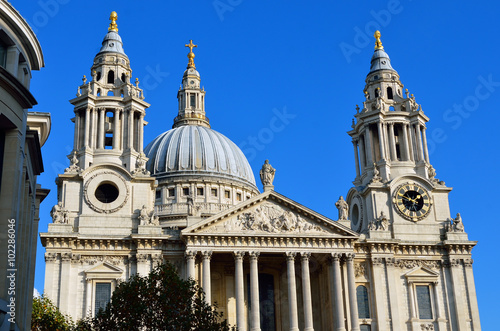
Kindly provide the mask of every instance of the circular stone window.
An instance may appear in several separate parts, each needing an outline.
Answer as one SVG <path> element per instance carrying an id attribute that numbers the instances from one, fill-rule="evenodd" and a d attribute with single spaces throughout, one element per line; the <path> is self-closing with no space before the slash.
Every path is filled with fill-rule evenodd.
<path id="1" fill-rule="evenodd" d="M 118 198 L 119 192 L 117 187 L 111 183 L 102 183 L 96 188 L 95 192 L 95 196 L 100 202 L 105 203 L 110 203 L 114 201 Z"/>

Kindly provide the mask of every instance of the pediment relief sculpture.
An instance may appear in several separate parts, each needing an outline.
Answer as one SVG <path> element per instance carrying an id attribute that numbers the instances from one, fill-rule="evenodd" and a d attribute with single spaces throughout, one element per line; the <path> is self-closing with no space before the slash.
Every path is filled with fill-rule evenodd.
<path id="1" fill-rule="evenodd" d="M 232 233 L 236 232 L 241 233 L 271 233 L 275 234 L 286 233 L 308 233 L 329 233 L 318 225 L 314 224 L 310 221 L 305 219 L 299 214 L 275 204 L 269 203 L 263 203 L 255 208 L 242 213 L 222 223 L 209 228 L 206 230 L 211 232 L 215 230 L 219 232 Z"/>

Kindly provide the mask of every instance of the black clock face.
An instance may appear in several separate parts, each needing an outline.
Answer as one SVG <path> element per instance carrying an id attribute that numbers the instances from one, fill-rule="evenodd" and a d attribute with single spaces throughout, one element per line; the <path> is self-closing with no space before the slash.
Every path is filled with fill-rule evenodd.
<path id="1" fill-rule="evenodd" d="M 393 199 L 396 210 L 404 217 L 413 221 L 417 221 L 427 216 L 430 211 L 431 203 L 430 197 L 425 189 L 418 185 L 414 184 L 404 184 L 397 189 Z"/>

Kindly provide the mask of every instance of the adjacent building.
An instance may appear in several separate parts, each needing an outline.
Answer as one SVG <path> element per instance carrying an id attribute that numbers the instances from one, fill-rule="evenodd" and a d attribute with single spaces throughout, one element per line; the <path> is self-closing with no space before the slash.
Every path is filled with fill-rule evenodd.
<path id="1" fill-rule="evenodd" d="M 375 50 L 366 80 L 363 107 L 358 109 L 349 132 L 354 148 L 355 180 L 346 197 L 338 199 L 339 219 L 332 220 L 277 192 L 273 185 L 275 170 L 267 160 L 259 172 L 265 192 L 259 192 L 251 167 L 241 150 L 229 139 L 210 127 L 200 75 L 194 63 L 193 42 L 189 42 L 188 64 L 177 92 L 178 106 L 172 129 L 160 134 L 144 148 L 143 135 L 147 104 L 138 81 L 131 80 L 131 65 L 118 32 L 116 13 L 112 13 L 109 29 L 92 63 L 91 79 L 78 86 L 78 96 L 70 101 L 74 108 L 74 149 L 69 156 L 70 166 L 57 178 L 58 203 L 52 211 L 53 222 L 41 237 L 46 250 L 45 291 L 63 311 L 77 318 L 93 315 L 107 304 L 118 281 L 127 279 L 135 274 L 147 275 L 156 264 L 168 261 L 176 265 L 183 277 L 196 279 L 206 291 L 208 303 L 217 302 L 230 323 L 240 330 L 444 330 L 481 330 L 472 267 L 471 250 L 477 242 L 469 240 L 460 216 L 451 217 L 448 203 L 449 186 L 437 178 L 427 152 L 426 123 L 429 119 L 404 87 L 377 34 Z"/>
<path id="2" fill-rule="evenodd" d="M 8 1 L 0 1 L 0 280 L 0 330 L 10 330 L 15 319 L 15 329 L 26 330 L 30 329 L 39 217 L 39 205 L 50 191 L 42 188 L 37 183 L 37 176 L 44 171 L 42 160 L 41 148 L 49 136 L 51 121 L 49 113 L 28 112 L 37 103 L 30 91 L 31 72 L 44 67 L 44 62 L 41 47 L 34 33 L 24 19 Z"/>

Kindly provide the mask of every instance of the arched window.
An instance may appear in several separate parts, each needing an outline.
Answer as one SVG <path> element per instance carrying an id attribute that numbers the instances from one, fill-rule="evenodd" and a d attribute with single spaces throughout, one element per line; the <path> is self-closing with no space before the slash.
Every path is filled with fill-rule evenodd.
<path id="1" fill-rule="evenodd" d="M 375 90 L 375 97 L 378 98 L 380 94 L 379 93 L 379 88 L 378 88 L 376 89 Z"/>
<path id="2" fill-rule="evenodd" d="M 97 96 L 101 96 L 101 89 L 98 89 L 97 92 Z"/>
<path id="3" fill-rule="evenodd" d="M 361 285 L 356 288 L 356 292 L 358 308 L 358 314 L 359 318 L 370 318 L 369 301 L 367 288 L 365 286 Z"/>
<path id="4" fill-rule="evenodd" d="M 114 92 L 111 90 L 109 90 L 107 94 L 107 96 L 114 96 Z"/>
<path id="5" fill-rule="evenodd" d="M 101 78 L 101 72 L 100 71 L 96 73 L 96 81 L 99 81 Z"/>
<path id="6" fill-rule="evenodd" d="M 108 72 L 107 83 L 109 84 L 113 84 L 115 79 L 114 72 L 115 71 L 111 70 Z"/>
<path id="7" fill-rule="evenodd" d="M 122 73 L 121 78 L 122 82 L 125 82 L 126 77 L 124 73 Z"/>
<path id="8" fill-rule="evenodd" d="M 393 99 L 393 92 L 392 87 L 387 87 L 387 95 L 388 99 Z"/>

